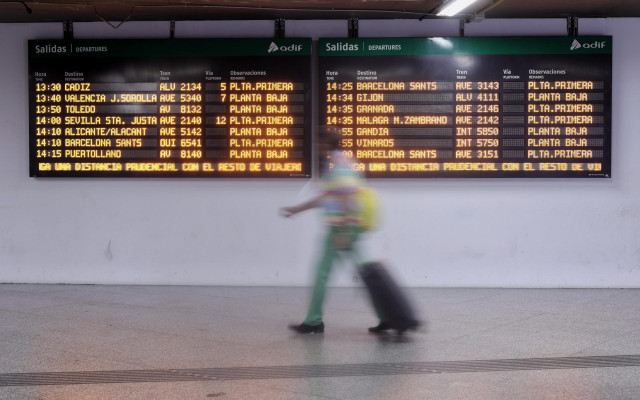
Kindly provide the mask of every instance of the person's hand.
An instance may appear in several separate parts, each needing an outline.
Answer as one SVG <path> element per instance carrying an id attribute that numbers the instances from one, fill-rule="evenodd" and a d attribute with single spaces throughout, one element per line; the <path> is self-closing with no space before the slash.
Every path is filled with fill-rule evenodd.
<path id="1" fill-rule="evenodd" d="M 279 210 L 279 214 L 284 217 L 286 218 L 290 218 L 291 217 L 299 212 L 298 208 L 295 206 L 290 206 L 288 207 L 283 207 Z"/>
<path id="2" fill-rule="evenodd" d="M 319 206 L 319 198 L 313 198 L 303 203 L 292 206 L 284 207 L 279 210 L 280 215 L 287 218 L 291 217 L 296 214 Z"/>

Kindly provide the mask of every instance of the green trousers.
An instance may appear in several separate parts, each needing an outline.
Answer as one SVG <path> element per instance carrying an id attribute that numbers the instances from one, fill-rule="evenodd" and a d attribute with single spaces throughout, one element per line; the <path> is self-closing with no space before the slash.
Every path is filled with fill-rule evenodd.
<path id="1" fill-rule="evenodd" d="M 323 315 L 323 304 L 328 280 L 335 261 L 339 257 L 350 258 L 353 263 L 358 267 L 365 261 L 362 256 L 358 247 L 358 242 L 361 232 L 359 227 L 350 227 L 348 232 L 351 237 L 352 246 L 348 249 L 338 250 L 335 245 L 335 237 L 339 228 L 334 226 L 330 226 L 323 243 L 323 249 L 316 267 L 316 272 L 312 294 L 306 319 L 304 321 L 305 324 L 313 326 L 321 324 Z M 376 311 L 376 315 L 382 320 L 380 312 Z"/>

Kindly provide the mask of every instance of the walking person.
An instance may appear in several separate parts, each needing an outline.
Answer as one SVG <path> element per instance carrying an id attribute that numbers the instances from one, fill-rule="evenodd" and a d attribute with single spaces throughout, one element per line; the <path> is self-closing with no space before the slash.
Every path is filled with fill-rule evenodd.
<path id="1" fill-rule="evenodd" d="M 294 206 L 285 207 L 281 209 L 281 214 L 286 217 L 290 217 L 301 212 L 314 208 L 322 208 L 325 214 L 326 234 L 322 243 L 322 251 L 316 267 L 313 289 L 307 315 L 301 324 L 288 326 L 294 331 L 300 333 L 324 333 L 323 310 L 323 304 L 328 280 L 335 261 L 339 257 L 349 258 L 358 267 L 366 261 L 363 257 L 358 242 L 362 233 L 362 214 L 358 196 L 360 190 L 364 185 L 364 179 L 361 173 L 351 168 L 350 164 L 355 161 L 346 157 L 340 147 L 341 134 L 334 128 L 325 128 L 319 140 L 319 150 L 323 157 L 324 165 L 321 171 L 323 191 L 320 195 L 305 202 Z"/>

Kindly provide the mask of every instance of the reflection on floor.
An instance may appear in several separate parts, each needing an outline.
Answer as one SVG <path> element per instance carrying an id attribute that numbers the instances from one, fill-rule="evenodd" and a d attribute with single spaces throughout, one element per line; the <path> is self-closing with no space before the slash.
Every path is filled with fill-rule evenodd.
<path id="1" fill-rule="evenodd" d="M 290 323 L 300 323 L 305 314 L 308 288 L 263 288 L 142 286 L 0 285 L 0 400 L 9 399 L 249 399 L 564 399 L 636 399 L 640 390 L 640 290 L 529 289 L 407 289 L 426 323 L 426 329 L 401 336 L 369 334 L 367 328 L 376 324 L 364 289 L 338 288 L 330 289 L 325 310 L 325 334 L 297 335 L 285 328 Z"/>

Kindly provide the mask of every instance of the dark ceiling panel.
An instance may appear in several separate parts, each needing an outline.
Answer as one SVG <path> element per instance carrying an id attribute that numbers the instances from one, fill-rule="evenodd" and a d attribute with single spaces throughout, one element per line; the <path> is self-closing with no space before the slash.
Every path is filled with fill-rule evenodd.
<path id="1" fill-rule="evenodd" d="M 99 0 L 95 1 L 53 0 L 33 1 L 0 1 L 0 23 L 15 23 L 66 21 L 81 22 L 106 20 L 111 21 L 187 20 L 264 19 L 345 19 L 349 18 L 370 19 L 401 19 L 434 18 L 434 11 L 442 4 L 443 0 L 264 0 L 149 0 L 127 1 Z M 463 18 L 471 18 L 477 15 L 482 15 L 487 18 L 558 18 L 570 16 L 583 17 L 640 17 L 640 1 L 636 0 L 481 0 L 467 11 Z"/>
<path id="2" fill-rule="evenodd" d="M 574 16 L 579 17 L 595 17 L 599 18 L 618 17 L 636 17 L 640 16 L 640 1 L 636 0 L 538 0 L 527 2 L 520 0 L 504 0 L 497 6 L 488 11 L 485 16 L 488 18 L 548 18 Z"/>

